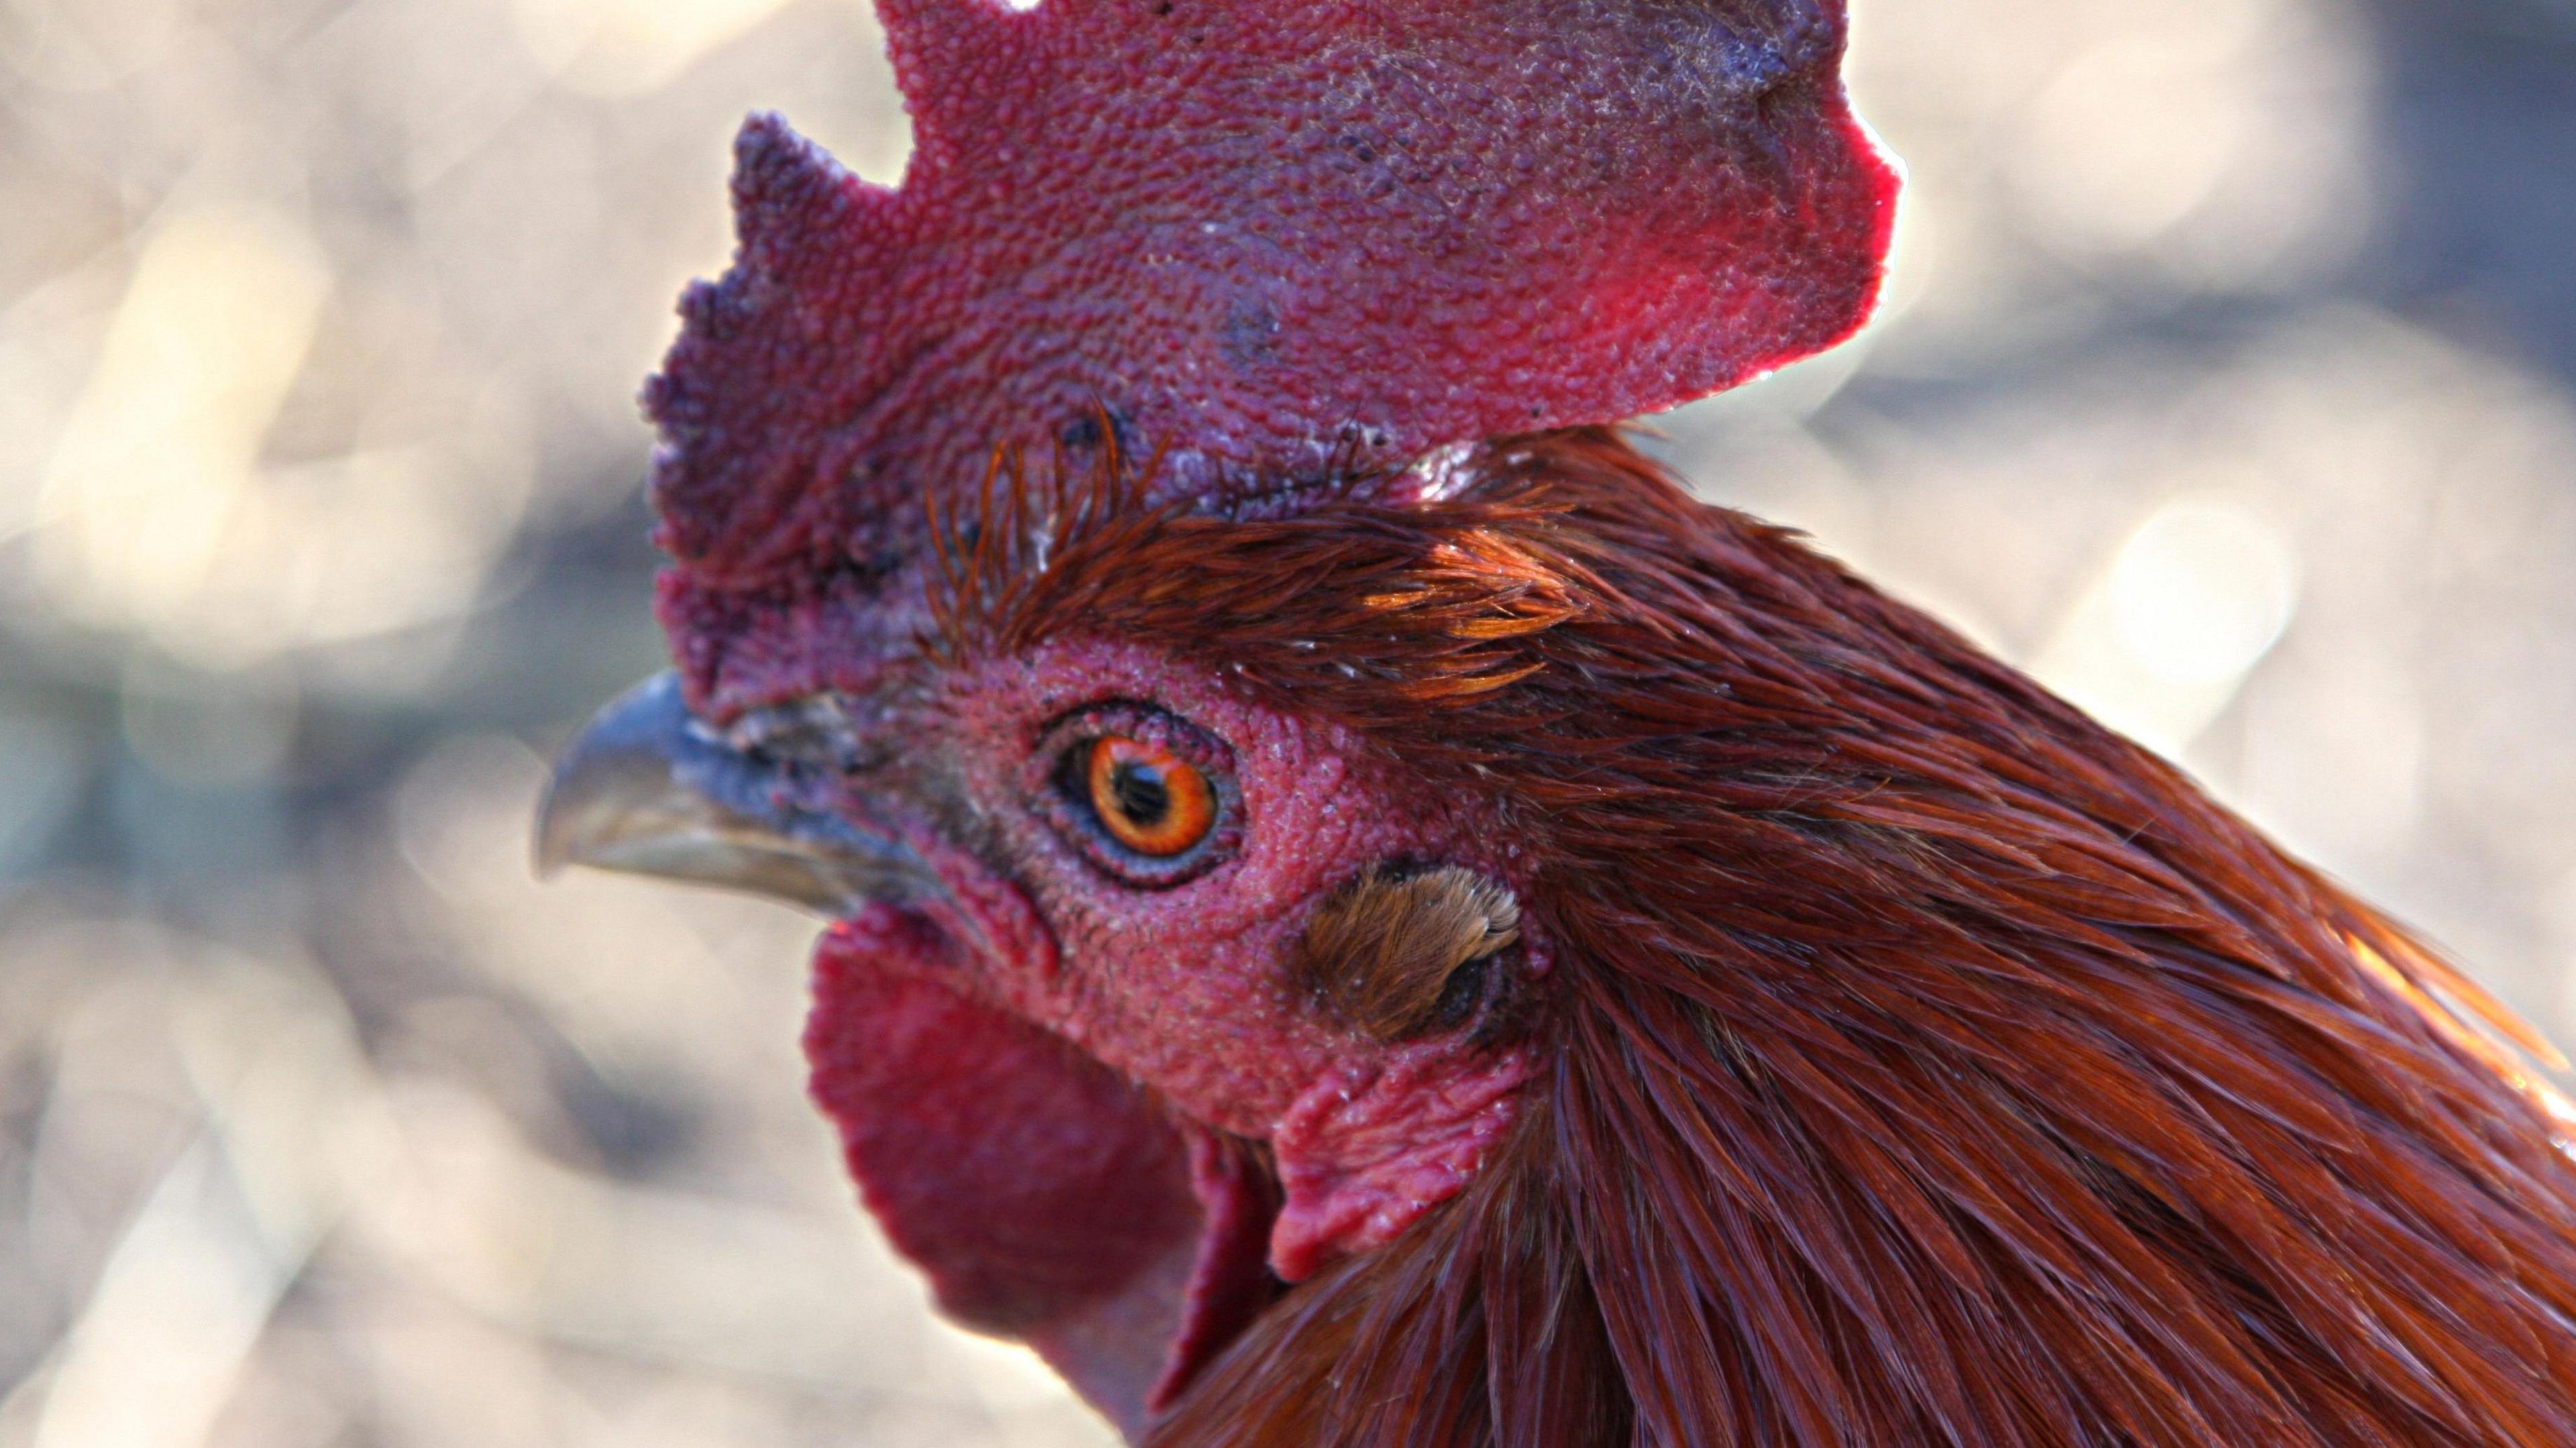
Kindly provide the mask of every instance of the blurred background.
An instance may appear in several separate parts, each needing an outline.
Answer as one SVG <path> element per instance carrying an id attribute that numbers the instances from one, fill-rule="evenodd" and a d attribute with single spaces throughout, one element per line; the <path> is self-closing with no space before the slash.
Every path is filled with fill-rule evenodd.
<path id="1" fill-rule="evenodd" d="M 658 664 L 633 390 L 669 337 L 676 290 L 726 261 L 726 146 L 742 112 L 776 106 L 872 179 L 895 180 L 909 143 L 862 0 L 0 0 L 0 1448 L 1107 1443 L 1028 1358 L 939 1327 L 855 1206 L 801 1087 L 802 920 L 753 904 L 598 878 L 532 883 L 524 843 L 545 756 L 591 707 Z M 2270 830 L 2431 933 L 2563 1041 L 2576 1023 L 2576 2 L 2555 0 L 1857 0 L 1854 89 L 1913 174 L 1893 303 L 1860 345 L 1663 421 L 1666 448 L 1715 498 L 1788 522 L 2187 765 Z"/>

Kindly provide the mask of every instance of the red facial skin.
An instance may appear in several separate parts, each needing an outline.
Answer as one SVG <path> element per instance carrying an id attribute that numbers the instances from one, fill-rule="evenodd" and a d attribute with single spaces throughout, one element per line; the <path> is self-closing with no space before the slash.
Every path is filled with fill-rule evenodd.
<path id="1" fill-rule="evenodd" d="M 1469 1029 L 1390 1046 L 1356 1032 L 1286 986 L 1286 960 L 1316 902 L 1360 871 L 1387 860 L 1454 862 L 1510 883 L 1520 853 L 1472 801 L 1431 799 L 1348 735 L 1243 703 L 1218 673 L 1115 644 L 1068 640 L 949 672 L 873 726 L 897 753 L 839 785 L 831 808 L 910 843 L 946 883 L 949 898 L 918 908 L 873 907 L 831 929 L 818 949 L 815 1017 L 808 1036 L 818 1098 L 839 1124 L 864 1194 L 899 1246 L 929 1271 L 945 1308 L 972 1324 L 1025 1337 L 1114 1416 L 1130 1401 L 1156 1407 L 1274 1290 L 1250 1264 L 1295 1283 L 1338 1257 L 1381 1245 L 1463 1186 L 1508 1127 L 1530 1051 L 1482 1044 Z M 1056 801 L 1058 720 L 1109 700 L 1151 705 L 1189 722 L 1226 746 L 1241 835 L 1230 858 L 1175 886 L 1142 889 L 1107 872 L 1064 829 Z M 1227 1155 L 1229 1139 L 1263 1148 L 1269 1171 L 1255 1174 Z"/>

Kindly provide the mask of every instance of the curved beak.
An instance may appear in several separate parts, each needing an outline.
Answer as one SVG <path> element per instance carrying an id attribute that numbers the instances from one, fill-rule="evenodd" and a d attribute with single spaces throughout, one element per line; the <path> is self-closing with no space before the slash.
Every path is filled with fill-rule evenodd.
<path id="1" fill-rule="evenodd" d="M 686 711 L 676 675 L 665 670 L 604 707 L 558 758 L 537 815 L 533 857 L 541 877 L 570 864 L 678 880 L 760 895 L 832 917 L 847 916 L 870 902 L 909 903 L 947 893 L 944 886 L 913 849 L 796 802 L 788 763 L 736 745 Z"/>

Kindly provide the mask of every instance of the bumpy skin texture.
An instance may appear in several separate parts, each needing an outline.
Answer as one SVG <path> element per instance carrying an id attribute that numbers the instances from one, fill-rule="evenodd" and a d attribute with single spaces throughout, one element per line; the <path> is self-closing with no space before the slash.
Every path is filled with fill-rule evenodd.
<path id="1" fill-rule="evenodd" d="M 888 0 L 880 8 L 914 120 L 915 156 L 899 191 L 865 184 L 768 116 L 744 129 L 734 193 L 742 244 L 733 272 L 684 299 L 685 333 L 646 398 L 668 445 L 654 479 L 665 543 L 703 586 L 776 583 L 784 574 L 880 570 L 920 538 L 919 497 L 973 486 L 992 447 L 1096 443 L 1102 413 L 1139 445 L 1168 448 L 1167 483 L 1205 494 L 1315 481 L 1491 434 L 1616 419 L 1694 398 L 1826 347 L 1855 331 L 1874 304 L 1893 211 L 1894 174 L 1844 105 L 1839 76 L 1844 20 L 1837 0 L 1066 0 L 1016 14 L 997 0 Z"/>
<path id="2" fill-rule="evenodd" d="M 1280 966 L 1315 902 L 1365 864 L 1392 859 L 1437 859 L 1506 875 L 1508 862 L 1478 820 L 1474 803 L 1421 797 L 1344 735 L 1241 703 L 1210 674 L 1126 646 L 1059 643 L 949 679 L 941 732 L 956 750 L 967 796 L 984 814 L 1003 861 L 1051 927 L 1065 969 L 1011 971 L 992 986 L 1003 1004 L 1157 1089 L 1201 1123 L 1273 1144 L 1289 1194 L 1270 1251 L 1282 1278 L 1299 1280 L 1331 1254 L 1373 1245 L 1451 1189 L 1508 1117 L 1499 1100 L 1527 1072 L 1524 1060 L 1449 1043 L 1393 1050 L 1365 1041 L 1284 991 Z M 1107 880 L 1043 816 L 1052 759 L 1036 750 L 1044 725 L 1100 700 L 1146 700 L 1227 741 L 1248 827 L 1236 857 L 1172 889 L 1142 890 Z M 1410 1129 L 1394 1138 L 1372 1121 L 1398 1110 Z"/>

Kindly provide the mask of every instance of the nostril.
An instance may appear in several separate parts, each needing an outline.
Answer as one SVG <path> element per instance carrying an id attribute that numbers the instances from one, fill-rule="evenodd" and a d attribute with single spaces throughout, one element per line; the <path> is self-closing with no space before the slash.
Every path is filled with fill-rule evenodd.
<path id="1" fill-rule="evenodd" d="M 884 739 L 863 736 L 854 720 L 852 702 L 835 691 L 825 691 L 744 712 L 720 732 L 725 745 L 743 756 L 792 771 L 809 769 L 834 774 L 854 773 L 884 762 L 888 747 Z"/>

